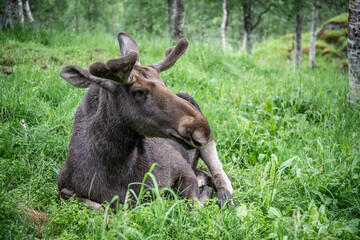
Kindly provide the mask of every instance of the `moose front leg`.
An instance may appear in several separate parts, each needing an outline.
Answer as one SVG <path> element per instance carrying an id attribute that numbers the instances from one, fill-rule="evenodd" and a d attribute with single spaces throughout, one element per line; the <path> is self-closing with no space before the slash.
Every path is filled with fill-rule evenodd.
<path id="1" fill-rule="evenodd" d="M 186 173 L 183 173 L 176 183 L 176 187 L 177 187 L 181 197 L 187 199 L 191 199 L 198 200 L 199 203 L 202 207 L 206 201 L 206 200 L 211 198 L 213 193 L 213 189 L 207 185 L 203 187 L 203 188 L 200 192 L 200 189 L 196 176 L 194 172 L 190 172 Z M 191 210 L 191 206 L 189 206 L 190 208 Z"/>
<path id="2" fill-rule="evenodd" d="M 223 206 L 227 201 L 231 201 L 232 199 L 233 188 L 229 179 L 225 173 L 223 169 L 217 153 L 216 145 L 214 140 L 213 140 L 200 149 L 200 156 L 208 167 L 211 173 L 214 185 L 217 190 L 217 196 L 219 200 L 221 206 Z"/>
<path id="3" fill-rule="evenodd" d="M 222 165 L 219 159 L 217 152 L 216 145 L 214 140 L 213 140 L 203 147 L 199 149 L 200 153 L 200 157 L 201 157 L 208 167 L 211 173 L 214 185 L 217 190 L 217 196 L 219 200 L 221 206 L 223 206 L 226 201 L 232 200 L 232 196 L 233 190 L 231 183 L 229 179 L 223 170 Z M 187 93 L 181 92 L 176 94 L 178 96 L 188 101 L 193 105 L 201 112 L 201 110 L 199 106 L 193 97 Z M 206 177 L 202 174 L 198 172 L 197 175 L 198 181 L 199 183 L 203 182 Z M 196 163 L 194 167 L 196 169 Z"/>

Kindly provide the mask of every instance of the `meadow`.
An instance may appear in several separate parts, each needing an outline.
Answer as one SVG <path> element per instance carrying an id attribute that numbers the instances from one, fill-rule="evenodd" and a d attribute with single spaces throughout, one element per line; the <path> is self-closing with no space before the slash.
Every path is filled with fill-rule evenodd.
<path id="1" fill-rule="evenodd" d="M 233 184 L 236 206 L 219 209 L 216 198 L 210 200 L 204 208 L 198 207 L 188 212 L 185 201 L 176 197 L 160 197 L 132 208 L 120 206 L 116 214 L 106 208 L 105 212 L 88 210 L 73 200 L 62 203 L 57 196 L 57 175 L 66 158 L 75 112 L 86 90 L 73 87 L 58 75 L 62 67 L 72 64 L 86 67 L 95 61 L 105 61 L 120 56 L 116 36 L 100 32 L 64 32 L 45 30 L 24 29 L 0 34 L 0 66 L 5 66 L 12 72 L 9 76 L 0 72 L 0 239 L 13 239 L 53 238 L 60 239 L 360 239 L 360 159 L 359 155 L 360 131 L 360 106 L 348 104 L 347 95 L 348 74 L 339 70 L 340 62 L 335 59 L 329 60 L 321 56 L 317 58 L 318 69 L 310 69 L 305 54 L 301 73 L 293 70 L 290 60 L 286 57 L 290 44 L 281 39 L 268 40 L 256 45 L 252 59 L 233 48 L 223 54 L 219 45 L 210 42 L 202 44 L 190 41 L 189 49 L 171 69 L 160 74 L 173 92 L 187 91 L 197 100 L 209 122 L 214 134 L 223 166 Z M 175 43 L 155 36 L 133 36 L 139 44 L 142 65 L 154 63 L 163 58 L 165 49 Z M 206 170 L 205 164 L 200 164 L 200 168 Z"/>

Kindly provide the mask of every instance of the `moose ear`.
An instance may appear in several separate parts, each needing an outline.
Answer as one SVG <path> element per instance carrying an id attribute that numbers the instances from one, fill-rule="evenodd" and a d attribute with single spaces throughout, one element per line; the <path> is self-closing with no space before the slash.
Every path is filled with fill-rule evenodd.
<path id="1" fill-rule="evenodd" d="M 93 84 L 101 87 L 108 91 L 113 92 L 116 88 L 116 83 L 111 80 L 106 79 L 102 78 L 96 77 L 90 74 L 88 70 L 74 65 L 69 65 L 71 66 L 67 66 L 61 70 L 60 75 L 63 78 L 72 85 L 79 88 L 86 88 Z"/>
<path id="2" fill-rule="evenodd" d="M 60 76 L 72 85 L 79 88 L 88 88 L 91 83 L 89 79 L 90 79 L 90 75 L 88 71 L 87 70 L 74 65 L 69 65 L 71 66 L 67 66 L 61 70 L 60 75 Z"/>
<path id="3" fill-rule="evenodd" d="M 139 50 L 138 46 L 136 42 L 132 37 L 125 33 L 121 32 L 118 34 L 118 38 L 120 49 L 120 50 L 122 57 L 126 56 L 129 52 L 134 51 L 139 55 Z M 137 56 L 136 64 L 139 65 L 140 65 L 139 57 Z"/>

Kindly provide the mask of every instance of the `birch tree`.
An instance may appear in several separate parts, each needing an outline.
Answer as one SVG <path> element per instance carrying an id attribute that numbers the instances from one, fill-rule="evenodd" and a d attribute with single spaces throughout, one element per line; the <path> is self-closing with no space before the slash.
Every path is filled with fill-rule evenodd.
<path id="1" fill-rule="evenodd" d="M 223 15 L 221 25 L 221 31 L 222 47 L 222 51 L 225 52 L 226 50 L 226 33 L 227 17 L 227 4 L 226 0 L 223 0 L 222 7 L 223 11 Z"/>
<path id="2" fill-rule="evenodd" d="M 170 29 L 170 33 L 173 39 L 174 27 L 175 20 L 176 8 L 176 0 L 168 0 L 168 21 Z"/>
<path id="3" fill-rule="evenodd" d="M 170 27 L 171 35 L 174 40 L 177 40 L 183 37 L 184 37 L 184 33 L 185 13 L 185 7 L 184 0 L 168 0 L 168 10 L 169 18 L 168 16 Z"/>
<path id="4" fill-rule="evenodd" d="M 30 1 L 26 0 L 24 2 L 24 9 L 27 15 L 30 22 L 30 23 L 34 24 L 35 22 L 34 18 L 33 17 L 29 2 Z"/>
<path id="5" fill-rule="evenodd" d="M 9 27 L 13 27 L 13 21 L 12 16 L 15 11 L 16 6 L 16 2 L 11 0 L 5 0 L 5 11 L 3 17 L 3 19 L 2 28 L 5 29 Z"/>
<path id="6" fill-rule="evenodd" d="M 23 4 L 22 0 L 17 0 L 18 7 L 18 11 L 19 21 L 22 27 L 24 26 L 24 19 L 23 8 Z"/>
<path id="7" fill-rule="evenodd" d="M 3 29 L 9 28 L 9 27 L 13 28 L 14 24 L 14 20 L 21 19 L 21 16 L 19 16 L 20 11 L 18 9 L 18 1 L 16 0 L 5 0 L 5 12 L 3 18 L 3 23 L 2 25 Z M 20 21 L 21 23 L 21 20 Z"/>
<path id="8" fill-rule="evenodd" d="M 13 28 L 14 22 L 19 22 L 21 26 L 24 26 L 24 12 L 25 12 L 28 18 L 30 23 L 35 23 L 30 7 L 29 1 L 27 0 L 5 0 L 5 12 L 3 18 L 3 23 L 2 25 L 3 29 L 9 28 L 9 27 Z"/>
<path id="9" fill-rule="evenodd" d="M 348 30 L 348 43 L 347 48 L 348 53 L 349 85 L 349 101 L 354 104 L 358 100 L 360 100 L 360 0 L 349 0 L 349 7 Z"/>

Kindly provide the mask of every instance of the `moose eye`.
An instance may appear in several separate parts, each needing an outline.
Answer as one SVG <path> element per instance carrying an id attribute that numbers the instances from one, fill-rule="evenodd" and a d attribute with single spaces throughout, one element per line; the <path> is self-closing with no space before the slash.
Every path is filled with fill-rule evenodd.
<path id="1" fill-rule="evenodd" d="M 132 94 L 134 98 L 142 98 L 146 95 L 145 92 L 146 91 L 140 90 L 135 90 L 137 91 L 133 91 Z"/>

